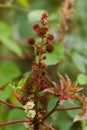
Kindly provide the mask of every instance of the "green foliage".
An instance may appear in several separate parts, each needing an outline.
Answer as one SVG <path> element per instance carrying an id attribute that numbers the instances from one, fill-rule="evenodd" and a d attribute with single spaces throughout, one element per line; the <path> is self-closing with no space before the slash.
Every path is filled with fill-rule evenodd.
<path id="1" fill-rule="evenodd" d="M 0 20 L 0 38 L 4 37 L 8 37 L 11 36 L 12 32 L 12 28 L 11 30 L 10 26 L 8 26 L 5 22 L 1 22 Z"/>
<path id="2" fill-rule="evenodd" d="M 12 110 L 9 112 L 8 119 L 6 120 L 10 121 L 13 120 L 24 119 L 25 115 L 25 111 L 24 113 L 22 110 Z M 24 124 L 20 123 L 15 123 L 17 124 L 13 124 L 6 127 L 5 130 L 15 130 L 13 129 L 20 130 L 25 130 L 25 128 Z"/>
<path id="3" fill-rule="evenodd" d="M 84 60 L 83 56 L 76 52 L 74 53 L 73 54 L 72 58 L 74 63 L 75 63 L 76 66 L 79 70 L 80 71 L 84 73 L 86 72 L 85 60 Z"/>
<path id="4" fill-rule="evenodd" d="M 11 99 L 10 98 L 13 93 L 11 92 L 13 92 L 12 88 L 8 85 L 4 90 L 5 91 L 0 91 L 0 100 L 6 101 L 7 99 Z"/>
<path id="5" fill-rule="evenodd" d="M 47 59 L 45 61 L 46 64 L 49 65 L 54 65 L 60 62 L 60 61 L 63 57 L 64 51 L 64 47 L 61 45 L 56 45 L 58 44 L 54 45 L 54 51 L 51 53 L 47 53 Z"/>
<path id="6" fill-rule="evenodd" d="M 20 47 L 19 48 L 19 44 L 18 46 L 17 43 L 11 39 L 5 37 L 1 37 L 1 40 L 3 44 L 7 47 L 9 48 L 7 49 L 9 49 L 13 52 L 20 56 L 22 56 L 22 51 Z"/>
<path id="7" fill-rule="evenodd" d="M 53 110 L 51 109 L 55 106 L 58 99 L 57 98 L 54 98 L 50 99 L 48 104 L 47 111 Z M 52 114 L 51 117 L 53 120 L 54 122 L 56 120 L 58 116 L 58 112 L 56 112 Z"/>
<path id="8" fill-rule="evenodd" d="M 77 78 L 77 79 L 80 85 L 81 84 L 82 85 L 87 84 L 87 75 L 83 74 L 79 74 Z"/>
<path id="9" fill-rule="evenodd" d="M 67 113 L 62 111 L 61 113 L 60 111 L 57 119 L 54 124 L 54 127 L 55 125 L 57 130 L 59 127 L 59 130 L 70 130 L 70 128 L 72 125 L 72 121 L 68 115 L 67 114 Z"/>
<path id="10" fill-rule="evenodd" d="M 87 32 L 87 25 L 86 20 L 87 22 L 87 16 L 86 12 L 87 10 L 87 6 L 86 2 L 87 2 L 86 0 L 84 0 L 84 2 L 80 0 L 78 1 L 76 1 L 76 10 L 78 14 L 77 16 L 76 14 L 76 20 L 75 18 L 76 22 L 76 25 L 79 30 L 79 31 L 81 35 L 81 36 L 86 38 Z M 79 14 L 79 12 L 80 12 L 80 13 Z"/>
<path id="11" fill-rule="evenodd" d="M 19 4 L 25 7 L 29 7 L 29 3 L 28 0 L 16 0 Z"/>
<path id="12" fill-rule="evenodd" d="M 4 85 L 4 84 L 8 83 L 16 78 L 20 76 L 21 73 L 19 69 L 14 62 L 10 61 L 3 61 L 1 65 L 0 66 L 0 86 Z"/>
<path id="13" fill-rule="evenodd" d="M 40 21 L 40 17 L 43 12 L 44 12 L 46 11 L 42 9 L 39 9 L 31 11 L 28 15 L 29 22 L 34 23 Z"/>
<path id="14" fill-rule="evenodd" d="M 12 2 L 13 5 L 23 8 L 23 10 L 22 10 L 15 8 L 0 8 L 0 20 L 1 18 L 0 25 L 0 55 L 6 53 L 4 49 L 7 48 L 8 54 L 9 55 L 12 51 L 12 53 L 17 55 L 22 56 L 24 48 L 21 47 L 17 44 L 22 43 L 25 47 L 25 51 L 27 51 L 29 47 L 26 47 L 26 39 L 31 36 L 35 35 L 32 30 L 31 25 L 32 23 L 40 21 L 40 17 L 42 13 L 46 10 L 47 10 L 50 15 L 51 31 L 56 36 L 55 41 L 58 36 L 57 32 L 58 30 L 58 26 L 60 26 L 61 18 L 61 12 L 60 10 L 62 3 L 63 0 L 47 0 L 49 1 L 41 0 L 17 0 Z M 87 0 L 81 1 L 83 0 L 79 0 L 75 2 L 75 4 L 76 8 L 73 20 L 74 21 L 73 28 L 73 34 L 69 35 L 66 34 L 65 38 L 67 46 L 66 50 L 64 52 L 64 47 L 61 45 L 55 45 L 54 44 L 55 48 L 53 53 L 48 53 L 47 55 L 47 59 L 44 61 L 49 65 L 55 65 L 61 61 L 62 58 L 65 61 L 59 66 L 63 66 L 61 68 L 61 72 L 65 74 L 65 72 L 69 74 L 72 80 L 77 79 L 80 85 L 81 84 L 82 85 L 87 84 L 87 74 L 86 76 L 87 70 L 87 3 L 86 5 Z M 11 87 L 9 87 L 8 83 L 13 80 L 18 78 L 21 74 L 21 73 L 15 62 L 11 61 L 7 61 L 1 62 L 0 60 L 0 87 L 8 85 L 7 86 L 4 91 L 0 91 L 0 99 L 3 99 L 4 101 L 9 100 L 14 104 L 19 105 L 17 101 L 13 96 Z M 79 110 L 75 110 L 73 111 L 61 112 L 52 114 L 51 117 L 52 119 L 55 123 L 55 129 L 58 130 L 70 130 L 71 125 L 73 124 L 72 119 L 77 112 Z M 9 120 L 18 119 L 18 117 L 22 118 L 24 118 L 24 116 L 22 117 L 22 111 L 20 112 L 17 110 L 11 110 L 10 114 L 8 117 Z M 7 108 L 0 105 L 0 122 L 4 121 L 7 116 L 6 112 Z M 11 130 L 15 129 L 20 130 L 24 130 L 24 125 L 16 124 L 14 125 L 8 126 L 7 125 L 6 130 Z M 30 66 L 30 62 L 28 65 L 23 62 L 22 63 L 20 61 L 16 61 L 19 66 L 21 64 L 21 72 L 25 67 L 27 71 L 31 65 Z M 48 106 L 48 110 L 50 110 L 54 106 L 56 102 L 56 97 L 53 101 L 52 97 L 51 99 Z M 75 104 L 64 103 L 63 107 L 75 107 Z M 82 123 L 82 130 L 87 130 L 86 120 Z M 29 6 L 29 13 L 25 13 L 25 9 L 27 8 L 27 10 Z M 56 80 L 56 76 L 51 75 L 55 80 Z M 18 43 L 13 39 L 14 38 L 11 37 L 15 37 L 15 38 L 18 42 Z M 5 3 L 7 1 L 5 0 L 1 0 Z M 73 130 L 77 130 L 77 127 L 73 129 Z M 0 130 L 2 130 L 5 128 L 0 128 Z M 60 71 L 59 67 L 58 66 L 58 71 Z M 7 0 L 10 1 L 11 4 L 11 0 Z M 66 55 L 66 59 L 64 59 L 65 57 Z M 64 63 L 67 62 L 66 64 Z"/>
<path id="15" fill-rule="evenodd" d="M 10 38 L 11 35 L 12 37 L 12 31 L 11 27 L 9 27 L 6 23 L 2 22 L 0 22 L 0 41 L 9 49 L 13 52 L 17 54 L 18 55 L 22 55 L 22 51 L 20 47 L 15 41 Z"/>
<path id="16" fill-rule="evenodd" d="M 64 102 L 64 104 L 62 106 L 65 108 L 70 108 L 80 106 L 80 103 L 76 101 L 74 103 Z M 82 110 L 69 110 L 71 111 L 66 111 L 69 117 L 73 119 L 77 113 L 78 113 Z"/>
<path id="17" fill-rule="evenodd" d="M 87 121 L 83 121 L 82 124 L 82 126 L 83 130 L 87 130 Z"/>

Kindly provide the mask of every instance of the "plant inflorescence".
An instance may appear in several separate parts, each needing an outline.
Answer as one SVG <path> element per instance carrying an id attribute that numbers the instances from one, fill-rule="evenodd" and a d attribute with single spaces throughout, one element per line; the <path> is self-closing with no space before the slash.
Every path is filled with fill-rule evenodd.
<path id="1" fill-rule="evenodd" d="M 23 119 L 0 123 L 0 126 L 8 125 L 10 124 L 22 122 L 26 122 L 29 128 L 29 129 L 40 130 L 44 129 L 45 130 L 55 130 L 50 124 L 46 123 L 46 118 L 47 120 L 50 116 L 52 114 L 56 111 L 62 111 L 78 109 L 82 109 L 82 114 L 78 115 L 80 120 L 87 119 L 87 104 L 86 97 L 80 94 L 80 90 L 82 89 L 77 87 L 77 82 L 75 82 L 72 84 L 70 79 L 66 73 L 65 75 L 65 79 L 59 72 L 58 75 L 59 79 L 59 83 L 56 82 L 51 80 L 48 75 L 47 70 L 47 66 L 45 62 L 46 57 L 47 58 L 46 54 L 48 53 L 52 53 L 54 51 L 54 47 L 52 43 L 54 37 L 53 35 L 49 33 L 50 26 L 48 24 L 49 20 L 47 12 L 44 12 L 41 17 L 40 22 L 41 20 L 41 24 L 39 24 L 37 23 L 32 25 L 32 27 L 37 36 L 41 39 L 40 43 L 36 43 L 38 42 L 33 38 L 28 38 L 28 44 L 34 48 L 34 58 L 32 62 L 32 70 L 30 74 L 28 75 L 23 79 L 19 81 L 18 86 L 19 87 L 14 88 L 14 94 L 17 99 L 22 105 L 22 107 L 12 105 L 12 104 L 2 101 L 0 101 L 2 103 L 6 104 L 11 107 L 23 110 L 26 114 L 26 119 Z M 74 103 L 74 99 L 78 100 L 81 102 L 82 106 L 78 106 L 73 108 L 65 108 L 59 107 L 66 101 L 73 104 Z M 49 111 L 47 111 L 47 106 L 50 98 L 48 97 L 51 95 L 55 95 L 57 98 L 57 102 L 56 102 L 54 107 Z"/>

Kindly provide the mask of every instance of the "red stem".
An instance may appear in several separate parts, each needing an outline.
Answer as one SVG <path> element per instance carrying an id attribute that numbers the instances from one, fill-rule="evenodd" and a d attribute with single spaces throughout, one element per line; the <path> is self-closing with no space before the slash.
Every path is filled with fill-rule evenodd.
<path id="1" fill-rule="evenodd" d="M 81 106 L 79 107 L 67 108 L 56 108 L 55 111 L 62 111 L 71 110 L 82 109 L 84 107 Z"/>
<path id="2" fill-rule="evenodd" d="M 6 122 L 0 123 L 0 126 L 10 125 L 11 124 L 24 122 L 33 122 L 31 120 L 25 119 L 20 119 L 22 120 L 17 120 Z"/>
<path id="3" fill-rule="evenodd" d="M 46 123 L 44 123 L 42 124 L 51 130 L 55 130 L 55 129 Z"/>
<path id="4" fill-rule="evenodd" d="M 1 100 L 0 101 L 0 102 L 9 106 L 15 108 L 19 109 L 24 110 L 22 107 L 16 106 L 7 102 L 5 102 Z"/>

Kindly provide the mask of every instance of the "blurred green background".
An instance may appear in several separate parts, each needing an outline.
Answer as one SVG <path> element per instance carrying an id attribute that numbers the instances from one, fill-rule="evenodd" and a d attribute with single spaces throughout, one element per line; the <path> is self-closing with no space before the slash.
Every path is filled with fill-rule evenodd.
<path id="1" fill-rule="evenodd" d="M 45 11 L 48 11 L 49 16 L 50 20 L 49 24 L 51 25 L 51 29 L 50 32 L 55 35 L 54 43 L 55 47 L 55 51 L 51 54 L 48 54 L 48 60 L 45 61 L 48 65 L 48 70 L 49 74 L 53 80 L 57 81 L 57 71 L 58 71 L 64 75 L 64 72 L 68 74 L 72 81 L 77 80 L 80 86 L 84 87 L 83 92 L 87 97 L 87 4 L 87 0 L 80 0 L 74 1 L 73 12 L 72 27 L 72 31 L 68 33 L 69 32 L 65 33 L 64 38 L 65 46 L 61 43 L 59 43 L 58 38 L 59 36 L 58 29 L 60 26 L 62 19 L 62 12 L 61 12 L 64 0 L 0 0 L 0 88 L 3 86 L 3 87 L 7 86 L 4 90 L 0 90 L 0 100 L 8 101 L 16 105 L 20 105 L 15 98 L 13 94 L 12 88 L 8 85 L 7 85 L 9 82 L 13 82 L 19 80 L 17 79 L 21 79 L 22 75 L 29 71 L 30 71 L 32 62 L 33 50 L 28 46 L 27 42 L 27 38 L 30 37 L 34 37 L 39 41 L 32 29 L 32 24 L 35 23 L 40 22 L 40 18 L 41 14 Z M 65 111 L 67 112 L 64 112 L 54 113 L 47 122 L 52 121 L 56 130 L 87 130 L 87 123 L 86 121 L 78 122 L 73 123 L 73 118 L 76 114 L 79 111 Z M 5 105 L 4 105 L 0 103 L 0 122 L 2 122 L 15 119 L 23 119 L 25 115 L 23 112 L 15 109 L 14 110 Z M 16 125 L 11 125 L 4 127 L 0 127 L 0 130 L 25 130 L 25 128 L 23 124 L 14 124 Z M 48 105 L 48 110 L 50 110 L 54 104 L 56 100 L 56 98 L 50 97 L 52 98 Z M 70 104 L 65 103 L 64 106 L 70 107 Z M 23 57 L 27 57 L 28 54 L 29 55 L 29 59 L 27 59 Z"/>

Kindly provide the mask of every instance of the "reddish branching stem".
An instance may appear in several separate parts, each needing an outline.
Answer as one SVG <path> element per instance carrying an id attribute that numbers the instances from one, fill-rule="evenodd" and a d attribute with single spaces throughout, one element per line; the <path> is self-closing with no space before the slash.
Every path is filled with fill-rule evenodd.
<path id="1" fill-rule="evenodd" d="M 15 108 L 19 109 L 24 110 L 22 107 L 16 106 L 7 102 L 5 102 L 1 100 L 0 101 L 0 102 L 9 106 L 13 108 Z"/>
<path id="2" fill-rule="evenodd" d="M 46 119 L 52 114 L 56 111 L 62 111 L 73 110 L 82 109 L 83 107 L 82 106 L 69 108 L 57 108 L 57 105 L 46 115 L 45 116 L 43 119 L 43 121 Z"/>
<path id="3" fill-rule="evenodd" d="M 83 107 L 84 106 L 79 106 L 79 107 L 67 108 L 56 108 L 55 111 L 62 111 L 73 110 L 82 109 Z"/>
<path id="4" fill-rule="evenodd" d="M 17 120 L 6 122 L 0 123 L 0 126 L 10 125 L 11 124 L 24 122 L 33 122 L 31 120 L 27 119 L 20 119 L 22 120 Z"/>
<path id="5" fill-rule="evenodd" d="M 59 99 L 56 104 L 52 110 L 47 113 L 48 114 L 44 116 L 46 117 L 43 118 L 43 121 L 47 119 L 51 114 L 55 112 L 58 106 Z"/>
<path id="6" fill-rule="evenodd" d="M 52 126 L 47 124 L 48 123 L 43 123 L 43 125 L 47 128 L 49 128 L 49 130 L 55 130 Z"/>

